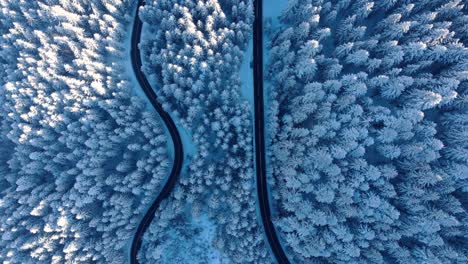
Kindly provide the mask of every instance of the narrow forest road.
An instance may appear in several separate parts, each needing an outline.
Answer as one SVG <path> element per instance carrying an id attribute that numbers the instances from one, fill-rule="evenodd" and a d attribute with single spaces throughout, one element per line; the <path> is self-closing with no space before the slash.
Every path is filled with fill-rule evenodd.
<path id="1" fill-rule="evenodd" d="M 173 120 L 168 113 L 164 110 L 155 93 L 141 69 L 142 65 L 141 55 L 138 45 L 141 38 L 142 26 L 142 22 L 139 17 L 139 8 L 144 5 L 144 0 L 139 0 L 133 26 L 131 41 L 131 57 L 132 67 L 139 83 L 154 108 L 158 113 L 162 119 L 168 130 L 172 139 L 174 147 L 174 160 L 172 169 L 168 179 L 161 191 L 148 210 L 141 221 L 133 238 L 130 254 L 130 263 L 138 263 L 137 256 L 138 250 L 140 249 L 143 235 L 152 221 L 158 208 L 163 200 L 167 198 L 173 189 L 179 177 L 181 171 L 183 160 L 183 149 L 180 135 Z"/>
<path id="2" fill-rule="evenodd" d="M 271 219 L 271 212 L 269 203 L 268 188 L 266 173 L 265 141 L 264 114 L 264 101 L 263 78 L 263 21 L 262 0 L 254 0 L 254 13 L 255 17 L 253 27 L 253 41 L 254 45 L 253 50 L 254 99 L 255 115 L 255 151 L 257 188 L 260 211 L 265 234 L 271 249 L 278 263 L 290 263 L 280 243 Z"/>

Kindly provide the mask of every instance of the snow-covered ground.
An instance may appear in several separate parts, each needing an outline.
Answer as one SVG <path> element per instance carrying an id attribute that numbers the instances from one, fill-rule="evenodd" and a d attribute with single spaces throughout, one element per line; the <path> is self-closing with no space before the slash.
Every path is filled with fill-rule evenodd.
<path id="1" fill-rule="evenodd" d="M 190 216 L 191 220 L 184 225 L 179 224 L 179 225 L 172 226 L 172 229 L 166 232 L 165 239 L 159 241 L 150 254 L 154 254 L 152 260 L 164 264 L 176 263 L 185 264 L 224 264 L 229 263 L 229 259 L 225 256 L 214 246 L 213 241 L 216 234 L 216 227 L 206 214 L 201 214 L 200 216 L 194 217 Z"/>
<path id="2" fill-rule="evenodd" d="M 253 57 L 253 39 L 251 35 L 248 46 L 244 54 L 243 62 L 240 69 L 240 78 L 242 83 L 241 88 L 241 94 L 247 101 L 253 105 L 253 74 L 251 65 Z M 271 18 L 272 22 L 272 29 L 279 26 L 279 17 L 282 11 L 287 5 L 288 0 L 274 0 L 275 4 L 264 4 L 263 11 L 264 20 Z M 263 43 L 264 51 L 264 65 L 267 63 L 268 59 L 267 45 L 270 41 L 269 35 L 264 33 L 264 39 Z"/>
<path id="3" fill-rule="evenodd" d="M 204 254 L 207 254 L 207 259 L 210 264 L 223 264 L 229 262 L 227 257 L 225 256 L 217 249 L 211 244 L 215 236 L 216 226 L 214 222 L 213 223 L 205 213 L 197 218 L 192 218 L 192 225 L 196 228 L 200 228 L 202 231 L 195 238 L 198 242 L 198 243 L 207 245 L 209 250 Z"/>
<path id="4" fill-rule="evenodd" d="M 266 3 L 264 3 L 263 8 L 263 16 L 264 20 L 268 18 L 271 18 L 273 23 L 272 24 L 273 27 L 277 27 L 279 24 L 279 19 L 278 19 L 281 14 L 282 11 L 287 7 L 288 1 L 289 0 L 273 0 L 273 1 Z M 264 44 L 268 42 L 266 38 L 268 36 L 264 36 Z"/>

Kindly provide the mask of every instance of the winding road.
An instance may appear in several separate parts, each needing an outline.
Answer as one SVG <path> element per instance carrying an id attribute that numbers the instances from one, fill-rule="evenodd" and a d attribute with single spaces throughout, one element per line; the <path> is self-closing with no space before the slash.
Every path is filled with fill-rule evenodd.
<path id="1" fill-rule="evenodd" d="M 168 179 L 161 191 L 148 210 L 139 224 L 131 245 L 130 258 L 130 263 L 138 263 L 137 256 L 138 250 L 140 249 L 143 235 L 149 226 L 155 215 L 155 213 L 163 200 L 167 198 L 173 189 L 179 177 L 183 162 L 183 149 L 180 135 L 173 120 L 168 113 L 164 110 L 155 93 L 141 69 L 142 65 L 141 55 L 138 45 L 141 39 L 142 23 L 138 15 L 140 7 L 144 5 L 144 0 L 139 0 L 133 26 L 131 41 L 131 56 L 132 68 L 141 87 L 155 109 L 162 119 L 169 132 L 173 142 L 174 148 L 174 160 L 172 169 Z"/>
<path id="2" fill-rule="evenodd" d="M 266 173 L 265 143 L 264 112 L 263 63 L 263 10 L 262 0 L 254 0 L 254 13 L 255 17 L 254 21 L 253 40 L 253 64 L 254 86 L 255 129 L 255 152 L 256 172 L 257 188 L 260 211 L 265 234 L 271 249 L 278 263 L 283 264 L 288 264 L 290 263 L 280 243 L 273 224 L 271 220 L 271 212 L 269 203 L 268 188 Z"/>
<path id="3" fill-rule="evenodd" d="M 255 147 L 256 151 L 255 156 L 258 198 L 262 221 L 266 237 L 273 253 L 278 263 L 283 264 L 289 264 L 290 263 L 280 243 L 271 219 L 271 212 L 269 202 L 268 189 L 266 175 L 264 112 L 263 75 L 263 49 L 262 0 L 254 0 L 254 45 L 253 50 L 254 54 L 253 58 L 255 123 Z M 137 256 L 139 248 L 140 250 L 143 235 L 149 226 L 155 215 L 155 213 L 162 201 L 168 197 L 175 185 L 180 174 L 183 162 L 183 150 L 181 138 L 173 120 L 167 112 L 162 107 L 161 103 L 157 100 L 157 96 L 141 69 L 142 65 L 140 50 L 138 46 L 141 38 L 142 24 L 138 14 L 140 7 L 144 5 L 144 0 L 139 0 L 133 26 L 131 41 L 131 59 L 133 70 L 140 85 L 153 106 L 160 116 L 168 129 L 174 145 L 174 163 L 169 178 L 163 188 L 146 213 L 139 225 L 134 235 L 131 247 L 130 258 L 130 263 L 138 263 Z"/>

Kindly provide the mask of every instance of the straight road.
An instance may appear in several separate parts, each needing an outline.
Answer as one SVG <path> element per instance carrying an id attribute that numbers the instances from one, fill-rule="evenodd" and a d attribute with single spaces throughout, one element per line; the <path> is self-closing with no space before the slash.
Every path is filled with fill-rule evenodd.
<path id="1" fill-rule="evenodd" d="M 253 45 L 253 59 L 254 91 L 255 123 L 255 151 L 257 188 L 259 204 L 264 231 L 271 249 L 278 263 L 283 264 L 288 264 L 290 263 L 280 243 L 271 219 L 271 213 L 269 203 L 268 189 L 266 175 L 265 140 L 264 136 L 265 132 L 264 125 L 264 105 L 263 76 L 263 23 L 262 0 L 254 0 L 254 13 L 255 17 L 254 22 Z"/>
<path id="2" fill-rule="evenodd" d="M 133 70 L 140 85 L 154 108 L 158 113 L 162 119 L 168 130 L 172 139 L 174 147 L 174 163 L 169 178 L 163 188 L 146 213 L 139 225 L 133 239 L 130 254 L 130 263 L 138 263 L 137 256 L 138 250 L 140 249 L 143 235 L 149 226 L 153 219 L 156 211 L 160 205 L 162 201 L 168 197 L 173 189 L 179 177 L 181 170 L 184 156 L 181 138 L 173 120 L 168 113 L 164 110 L 155 93 L 141 69 L 142 65 L 141 56 L 138 44 L 140 43 L 142 27 L 142 22 L 139 17 L 138 13 L 140 7 L 144 5 L 144 0 L 139 0 L 133 26 L 131 42 L 131 59 Z"/>

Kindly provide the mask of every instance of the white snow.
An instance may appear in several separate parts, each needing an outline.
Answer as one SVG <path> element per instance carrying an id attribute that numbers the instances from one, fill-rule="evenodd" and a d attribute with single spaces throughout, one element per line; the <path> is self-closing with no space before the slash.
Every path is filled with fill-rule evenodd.
<path id="1" fill-rule="evenodd" d="M 273 0 L 273 1 L 266 3 L 264 3 L 263 8 L 263 18 L 265 19 L 269 17 L 273 18 L 272 19 L 272 26 L 274 27 L 278 26 L 279 22 L 278 18 L 281 14 L 281 13 L 287 6 L 288 0 Z M 264 44 L 268 43 L 264 35 Z M 276 2 L 273 5 L 272 2 Z"/>
<path id="2" fill-rule="evenodd" d="M 192 225 L 197 228 L 204 230 L 198 235 L 196 239 L 199 243 L 207 245 L 209 250 L 204 254 L 207 254 L 207 258 L 210 264 L 214 264 L 227 263 L 229 259 L 225 256 L 217 249 L 211 244 L 215 236 L 216 228 L 216 224 L 212 221 L 209 218 L 206 214 L 203 214 L 197 218 L 192 218 Z"/>

